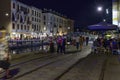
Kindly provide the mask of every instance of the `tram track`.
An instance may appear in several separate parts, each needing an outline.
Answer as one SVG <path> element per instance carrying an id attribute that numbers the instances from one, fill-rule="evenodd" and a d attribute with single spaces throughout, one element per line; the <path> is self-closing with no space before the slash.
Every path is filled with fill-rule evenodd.
<path id="1" fill-rule="evenodd" d="M 74 57 L 73 61 L 74 59 L 75 61 L 75 62 L 79 60 L 80 59 L 76 59 L 74 58 L 78 56 L 76 54 L 78 53 L 74 54 L 67 54 L 66 56 L 66 54 L 59 56 L 61 55 L 57 55 L 48 57 L 46 55 L 46 59 L 44 56 L 42 60 L 41 58 L 39 59 L 40 58 L 33 59 L 26 61 L 22 62 L 12 65 L 11 64 L 11 69 L 20 68 L 20 70 L 17 75 L 14 75 L 12 79 L 9 80 L 17 80 L 18 78 L 18 80 L 22 77 L 26 76 L 34 72 L 38 72 L 37 71 L 42 69 L 48 66 L 52 66 L 54 64 L 63 62 L 62 63 L 62 65 L 65 61 L 65 63 L 69 62 L 68 63 L 73 65 L 77 63 L 69 63 L 72 62 L 72 58 Z M 56 80 L 60 78 L 60 76 L 64 75 L 65 73 L 69 71 L 69 69 L 70 69 L 74 66 L 72 66 L 68 67 L 63 73 L 62 71 L 62 75 L 60 72 L 59 76 L 57 76 L 53 79 L 51 80 Z M 29 69 L 25 71 L 24 72 L 25 69 Z M 32 65 L 31 66 L 31 67 L 28 66 Z M 33 64 L 34 67 L 32 67 Z M 23 66 L 24 69 L 22 69 Z M 78 58 L 80 58 L 79 56 Z M 81 55 L 82 57 L 82 54 Z"/>
<path id="2" fill-rule="evenodd" d="M 58 54 L 50 55 L 52 54 L 44 56 L 43 56 L 31 59 L 25 61 L 19 62 L 17 63 L 16 61 L 16 63 L 11 65 L 10 67 L 10 71 L 12 69 L 14 69 L 14 67 L 23 65 L 27 63 L 33 62 L 34 60 L 34 62 L 40 60 L 38 61 L 42 61 L 45 62 L 43 61 L 48 60 L 54 58 L 56 58 L 62 56 Z M 6 71 L 2 71 L 1 73 L 0 71 L 0 80 L 2 78 L 2 74 L 6 73 L 4 72 Z"/>
<path id="3" fill-rule="evenodd" d="M 85 58 L 82 59 L 75 63 L 74 65 L 69 68 L 63 73 L 55 79 L 53 80 L 84 80 L 82 79 L 86 80 L 90 79 L 91 80 L 104 80 L 106 68 L 107 62 L 107 57 L 105 56 L 103 57 L 99 56 L 102 58 L 98 58 L 91 60 L 93 59 L 89 58 L 89 55 L 87 59 L 87 56 L 85 60 Z M 91 63 L 89 64 L 87 66 L 87 63 Z M 77 70 L 77 71 L 74 70 L 78 69 Z M 76 79 L 77 76 L 78 79 Z M 87 62 L 84 61 L 86 60 Z M 86 65 L 83 65 L 84 64 Z M 71 77 L 68 77 L 69 76 Z"/>
<path id="4" fill-rule="evenodd" d="M 22 64 L 36 60 L 41 59 L 41 60 L 44 59 L 49 58 L 47 59 L 52 58 L 59 56 L 60 55 L 46 55 L 48 56 L 44 56 L 31 59 L 17 63 L 11 65 L 10 67 L 12 67 Z"/>
<path id="5" fill-rule="evenodd" d="M 62 60 L 64 60 L 62 59 L 66 60 L 66 58 L 71 56 L 73 54 L 69 54 L 69 55 L 64 56 L 66 55 L 64 55 L 60 57 L 58 57 L 54 60 L 49 61 L 51 62 L 44 61 L 44 63 L 40 65 L 35 68 L 25 72 L 22 74 L 18 76 L 14 77 L 14 79 L 12 80 L 16 80 L 19 79 L 19 78 L 27 75 L 38 70 L 43 68 L 47 66 Z M 50 59 L 50 58 L 49 57 L 49 59 Z"/>
<path id="6" fill-rule="evenodd" d="M 42 60 L 43 59 L 49 58 L 47 59 L 52 58 L 59 56 L 60 55 L 46 55 L 44 56 L 43 56 L 35 58 L 29 59 L 24 61 L 18 62 L 11 64 L 10 68 L 13 67 L 14 67 L 18 65 L 27 63 L 33 61 L 40 59 Z M 22 57 L 21 59 L 23 59 Z M 3 73 L 2 71 L 1 73 Z"/>
<path id="7" fill-rule="evenodd" d="M 104 80 L 104 76 L 106 75 L 104 75 L 106 70 L 107 62 L 108 58 L 107 60 L 107 57 L 103 63 L 100 75 L 99 80 Z"/>
<path id="8" fill-rule="evenodd" d="M 62 76 L 64 76 L 66 74 L 73 68 L 78 64 L 80 63 L 78 62 L 80 62 L 85 59 L 84 58 L 80 59 L 71 66 L 58 76 L 53 80 L 60 80 Z"/>
<path id="9" fill-rule="evenodd" d="M 24 76 L 31 74 L 31 73 L 41 69 L 45 67 L 53 64 L 57 62 L 65 61 L 69 61 L 72 57 L 72 54 L 64 56 L 62 58 L 55 60 L 43 65 L 36 68 L 23 74 L 19 76 L 13 78 L 15 79 L 12 80 L 16 80 Z M 69 57 L 71 58 L 68 58 Z M 66 59 L 67 58 L 69 59 Z"/>
<path id="10" fill-rule="evenodd" d="M 56 73 L 57 76 L 54 76 L 54 78 L 49 80 L 60 80 L 58 79 L 62 77 L 60 76 L 62 76 L 66 73 L 73 67 L 74 67 L 75 63 L 76 65 L 78 61 L 84 58 L 85 57 L 77 57 L 77 55 L 75 54 L 70 54 L 72 55 L 65 56 L 59 59 L 53 61 L 49 63 L 42 66 L 40 66 L 30 71 L 25 73 L 25 74 L 15 77 L 14 80 L 18 80 L 23 77 L 24 80 L 24 76 L 25 76 L 29 77 L 27 75 L 31 74 L 32 72 L 34 75 L 34 72 L 41 72 L 40 75 L 42 72 L 41 71 L 45 69 L 49 69 L 49 67 L 55 67 L 55 68 L 55 70 L 57 70 L 58 74 Z M 58 68 L 59 65 L 59 68 L 62 67 L 65 68 L 63 69 L 59 72 L 59 70 L 60 69 L 56 69 L 57 67 Z M 51 74 L 52 73 L 46 72 L 47 74 L 45 75 L 50 76 Z M 63 67 L 64 65 L 68 64 L 66 67 Z M 53 70 L 54 74 L 55 74 L 55 73 Z M 40 80 L 39 78 L 38 80 Z M 44 80 L 43 78 L 42 80 Z M 54 68 L 53 69 L 54 71 Z"/>

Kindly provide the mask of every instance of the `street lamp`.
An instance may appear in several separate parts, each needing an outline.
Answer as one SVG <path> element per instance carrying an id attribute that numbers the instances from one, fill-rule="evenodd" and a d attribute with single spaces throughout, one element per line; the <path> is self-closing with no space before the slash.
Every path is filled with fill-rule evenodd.
<path id="1" fill-rule="evenodd" d="M 7 13 L 5 13 L 5 16 L 9 16 L 9 14 Z"/>
<path id="2" fill-rule="evenodd" d="M 44 32 L 46 29 L 46 27 L 44 27 Z"/>
<path id="3" fill-rule="evenodd" d="M 106 19 L 103 19 L 104 22 L 106 22 Z"/>
<path id="4" fill-rule="evenodd" d="M 70 28 L 71 27 L 68 27 L 68 31 Z"/>
<path id="5" fill-rule="evenodd" d="M 103 7 L 102 6 L 98 6 L 97 9 L 98 12 L 102 12 L 103 14 L 102 10 L 103 12 Z M 103 22 L 106 22 L 106 19 L 102 19 Z M 106 8 L 106 13 L 107 15 L 108 11 Z M 102 13 L 101 18 L 103 15 Z"/>
<path id="6" fill-rule="evenodd" d="M 97 9 L 100 13 L 103 9 L 103 7 L 102 6 L 98 6 Z"/>
<path id="7" fill-rule="evenodd" d="M 101 20 L 105 22 L 108 21 L 109 23 L 110 19 L 109 21 L 110 17 L 109 19 L 110 15 L 109 17 L 110 13 L 110 8 L 106 8 L 108 7 L 104 8 L 103 6 L 98 6 L 97 9 L 98 12 L 101 13 L 101 17 L 104 18 Z"/>

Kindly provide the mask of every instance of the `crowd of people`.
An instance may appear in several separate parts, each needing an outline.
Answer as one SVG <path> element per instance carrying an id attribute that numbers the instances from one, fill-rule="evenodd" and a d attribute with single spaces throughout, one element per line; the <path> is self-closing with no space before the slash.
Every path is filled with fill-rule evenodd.
<path id="1" fill-rule="evenodd" d="M 67 47 L 68 46 L 73 46 L 77 49 L 75 50 L 81 51 L 83 48 L 83 46 L 88 46 L 89 40 L 90 42 L 90 38 L 89 36 L 85 36 L 81 35 L 71 36 L 64 35 L 62 36 L 52 37 L 48 37 L 44 38 L 40 41 L 42 41 L 42 43 L 47 43 L 47 45 L 45 45 L 41 46 L 43 47 L 45 46 L 46 48 L 45 50 L 48 52 L 53 53 L 57 52 L 58 54 L 61 53 L 59 54 L 64 54 L 68 51 L 66 49 Z M 118 54 L 118 50 L 120 50 L 120 38 L 112 38 L 106 39 L 108 38 L 101 38 L 99 37 L 93 41 L 93 44 L 92 49 L 94 52 L 95 53 L 100 53 L 101 51 L 108 52 L 114 54 Z M 9 63 L 10 59 L 8 48 L 7 51 L 5 47 L 4 50 L 1 43 L 0 51 L 1 55 L 0 53 L 0 64 L 3 64 L 1 65 L 0 66 L 0 68 L 2 68 L 6 70 L 6 77 L 8 78 L 12 77 L 8 74 L 11 74 L 9 73 L 10 61 Z M 41 40 L 39 39 L 34 39 L 37 40 Z"/>
<path id="2" fill-rule="evenodd" d="M 93 45 L 93 49 L 95 53 L 101 53 L 98 51 L 102 51 L 114 54 L 119 54 L 118 50 L 120 49 L 120 38 L 108 38 L 110 39 L 104 38 L 99 38 L 98 36 L 98 38 L 94 40 Z"/>
<path id="3" fill-rule="evenodd" d="M 50 37 L 52 38 L 48 38 L 50 39 L 46 41 L 49 43 L 48 47 L 49 45 L 49 49 L 48 50 L 52 53 L 56 51 L 54 50 L 56 50 L 57 53 L 66 53 L 66 46 L 71 46 L 69 45 L 75 46 L 77 50 L 82 50 L 84 44 L 85 45 L 87 46 L 89 41 L 89 37 L 82 36 L 78 36 L 68 37 L 64 35 L 63 36 L 59 36 L 55 38 Z M 55 48 L 56 48 L 56 49 L 55 49 Z"/>

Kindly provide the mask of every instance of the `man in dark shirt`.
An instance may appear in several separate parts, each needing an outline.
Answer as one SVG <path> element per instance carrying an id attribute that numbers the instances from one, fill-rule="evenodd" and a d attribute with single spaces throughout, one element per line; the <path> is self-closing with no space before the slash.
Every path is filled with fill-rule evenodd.
<path id="1" fill-rule="evenodd" d="M 86 46 L 87 46 L 89 41 L 89 37 L 86 37 Z"/>

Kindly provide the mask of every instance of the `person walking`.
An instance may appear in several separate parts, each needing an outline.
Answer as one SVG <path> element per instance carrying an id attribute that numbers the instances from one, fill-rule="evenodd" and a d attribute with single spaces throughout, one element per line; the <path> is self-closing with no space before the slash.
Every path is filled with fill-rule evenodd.
<path id="1" fill-rule="evenodd" d="M 119 54 L 117 53 L 118 47 L 118 43 L 116 39 L 113 39 L 110 44 L 112 52 L 112 54 Z"/>
<path id="2" fill-rule="evenodd" d="M 79 50 L 79 41 L 80 37 L 78 35 L 76 38 L 76 49 Z"/>
<path id="3" fill-rule="evenodd" d="M 9 53 L 8 44 L 8 39 L 9 39 L 7 35 L 5 34 L 7 34 L 5 28 L 0 28 L 0 34 L 1 32 L 0 39 L 0 73 L 2 69 L 3 70 L 4 68 L 5 72 L 5 77 L 7 78 L 11 78 L 9 67 L 10 67 L 10 61 L 11 57 Z"/>
<path id="4" fill-rule="evenodd" d="M 2 71 L 2 69 L 5 70 L 5 77 L 7 78 L 11 78 L 10 71 L 9 72 L 10 63 L 11 55 L 10 57 L 9 51 L 7 45 L 7 43 L 6 45 L 4 42 L 0 43 L 0 67 Z"/>
<path id="5" fill-rule="evenodd" d="M 54 44 L 52 36 L 50 39 L 50 44 L 49 42 L 50 48 L 50 53 L 54 53 Z"/>
<path id="6" fill-rule="evenodd" d="M 57 39 L 57 53 L 62 53 L 62 36 L 59 36 Z"/>
<path id="7" fill-rule="evenodd" d="M 80 42 L 79 40 L 80 44 L 80 50 L 82 50 L 84 41 L 82 36 L 80 36 Z"/>
<path id="8" fill-rule="evenodd" d="M 88 46 L 89 38 L 90 37 L 86 37 L 85 41 L 86 39 L 86 46 Z"/>
<path id="9" fill-rule="evenodd" d="M 62 53 L 64 53 L 65 55 L 66 51 L 66 40 L 65 36 L 63 36 L 62 41 Z"/>

